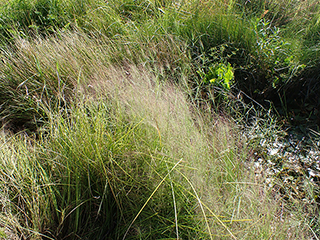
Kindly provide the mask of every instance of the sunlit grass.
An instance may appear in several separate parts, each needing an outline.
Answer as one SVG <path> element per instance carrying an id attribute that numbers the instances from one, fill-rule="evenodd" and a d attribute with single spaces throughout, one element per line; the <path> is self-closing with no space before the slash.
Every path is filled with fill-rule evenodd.
<path id="1" fill-rule="evenodd" d="M 255 181 L 253 174 L 249 172 L 245 144 L 238 136 L 237 131 L 229 120 L 213 115 L 213 120 L 203 119 L 200 112 L 191 109 L 184 93 L 172 84 L 159 84 L 154 74 L 147 69 L 128 65 L 125 70 L 119 67 L 108 66 L 91 81 L 91 92 L 81 92 L 65 107 L 50 109 L 44 104 L 40 105 L 48 119 L 38 136 L 38 140 L 32 140 L 25 136 L 17 136 L 3 135 L 1 179 L 7 190 L 2 196 L 2 203 L 5 208 L 1 220 L 5 226 L 17 231 L 17 234 L 34 239 L 39 238 L 42 234 L 54 238 L 73 237 L 78 236 L 100 239 L 103 235 L 113 239 L 166 238 L 174 238 L 178 236 L 183 239 L 197 238 L 222 239 L 278 237 L 282 239 L 292 233 L 292 238 L 305 235 L 304 227 L 291 229 L 292 221 L 296 218 L 284 212 L 281 219 L 277 216 L 282 204 L 272 197 L 262 183 Z"/>
<path id="2" fill-rule="evenodd" d="M 254 2 L 245 4 L 241 1 L 104 1 L 86 0 L 82 1 L 15 1 L 1 5 L 3 39 L 0 66 L 0 112 L 3 123 L 0 144 L 0 204 L 2 211 L 0 215 L 0 235 L 6 234 L 3 228 L 24 239 L 40 239 L 44 236 L 54 239 L 261 239 L 308 239 L 313 233 L 301 203 L 290 204 L 282 199 L 281 195 L 265 183 L 265 176 L 254 168 L 252 151 L 259 143 L 259 139 L 245 139 L 233 120 L 240 122 L 248 116 L 232 113 L 240 119 L 233 119 L 215 103 L 215 91 L 201 82 L 196 70 L 205 69 L 216 61 L 228 61 L 239 72 L 252 72 L 273 81 L 277 73 L 272 72 L 290 52 L 297 64 L 305 57 L 299 41 L 280 49 L 279 41 L 297 36 L 282 33 L 271 39 L 268 35 L 273 26 L 281 27 L 283 21 L 294 14 L 293 21 L 298 21 L 309 7 L 302 4 L 296 14 L 293 7 L 282 13 L 281 6 Z M 268 124 L 258 125 L 253 131 L 267 133 L 258 136 L 269 137 L 276 131 Z M 311 35 L 318 29 L 316 24 L 305 29 Z M 241 100 L 230 91 L 229 95 L 236 101 Z M 266 22 L 268 30 L 258 28 Z M 236 104 L 226 99 L 225 106 Z M 269 81 L 260 91 L 271 86 Z M 235 84 L 241 85 L 244 77 Z M 266 34 L 262 40 L 260 34 Z"/>

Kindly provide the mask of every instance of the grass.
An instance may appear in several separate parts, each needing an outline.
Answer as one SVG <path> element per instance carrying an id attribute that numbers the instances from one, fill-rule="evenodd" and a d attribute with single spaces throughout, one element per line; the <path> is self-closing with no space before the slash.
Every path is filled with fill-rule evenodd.
<path id="1" fill-rule="evenodd" d="M 48 122 L 38 140 L 34 141 L 25 136 L 3 136 L 2 140 L 7 148 L 2 148 L 1 180 L 10 191 L 2 195 L 6 210 L 3 214 L 2 222 L 26 238 L 35 239 L 43 234 L 53 238 L 59 238 L 80 236 L 90 239 L 105 236 L 112 239 L 161 238 L 208 238 L 264 238 L 268 236 L 275 236 L 284 238 L 289 231 L 293 239 L 304 234 L 303 229 L 297 228 L 291 231 L 292 217 L 277 220 L 278 204 L 269 197 L 268 190 L 248 175 L 245 149 L 228 120 L 215 117 L 214 128 L 206 126 L 197 112 L 191 113 L 186 98 L 176 87 L 168 85 L 157 85 L 155 77 L 146 70 L 131 67 L 129 80 L 124 70 L 110 68 L 106 74 L 110 74 L 110 85 L 103 87 L 96 85 L 97 94 L 95 98 L 82 96 L 65 112 L 50 111 Z M 18 219 L 16 224 L 5 219 Z M 255 231 L 247 231 L 254 226 Z M 193 122 L 197 119 L 198 126 Z"/>
<path id="2" fill-rule="evenodd" d="M 262 239 L 308 239 L 314 236 L 313 223 L 308 214 L 317 208 L 312 206 L 306 212 L 302 202 L 285 202 L 282 195 L 266 184 L 265 176 L 254 168 L 252 153 L 259 143 L 259 138 L 246 140 L 231 115 L 239 122 L 261 116 L 252 109 L 247 109 L 234 89 L 240 86 L 260 106 L 252 97 L 258 92 L 281 87 L 294 79 L 308 62 L 305 54 L 313 47 L 317 39 L 307 37 L 299 42 L 290 42 L 289 30 L 309 8 L 317 12 L 311 0 L 310 6 L 294 5 L 283 13 L 278 5 L 261 1 L 246 4 L 242 1 L 100 1 L 96 0 L 76 1 L 24 1 L 1 3 L 0 11 L 2 40 L 0 68 L 0 113 L 2 122 L 0 176 L 1 194 L 0 235 L 6 235 L 6 229 L 23 239 Z M 196 71 L 208 72 L 209 67 L 218 62 L 232 65 L 235 73 L 235 84 L 220 103 L 216 97 L 216 88 L 204 83 Z M 257 124 L 254 131 L 267 132 L 264 136 L 274 136 L 272 126 Z M 295 38 L 304 31 L 314 34 L 317 29 L 306 20 L 304 29 L 293 33 Z M 301 47 L 303 41 L 311 41 L 307 51 Z M 285 24 L 290 15 L 294 15 L 289 24 Z M 279 67 L 285 67 L 283 72 L 274 71 Z"/>

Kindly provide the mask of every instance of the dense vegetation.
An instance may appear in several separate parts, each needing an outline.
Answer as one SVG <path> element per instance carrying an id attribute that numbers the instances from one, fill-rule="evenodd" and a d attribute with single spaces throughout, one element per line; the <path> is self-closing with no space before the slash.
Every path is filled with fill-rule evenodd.
<path id="1" fill-rule="evenodd" d="M 274 161 L 267 146 L 273 146 L 286 132 L 278 126 L 307 126 L 319 137 L 319 87 L 320 1 L 276 0 L 272 1 L 222 0 L 192 1 L 150 0 L 12 0 L 0 2 L 0 115 L 2 122 L 0 141 L 0 207 L 0 238 L 43 239 L 309 239 L 319 237 L 318 192 L 320 174 L 309 175 L 302 170 L 288 168 L 289 161 L 283 156 L 274 164 L 281 169 L 272 176 L 258 163 Z M 313 139 L 313 147 L 318 149 L 317 141 Z"/>

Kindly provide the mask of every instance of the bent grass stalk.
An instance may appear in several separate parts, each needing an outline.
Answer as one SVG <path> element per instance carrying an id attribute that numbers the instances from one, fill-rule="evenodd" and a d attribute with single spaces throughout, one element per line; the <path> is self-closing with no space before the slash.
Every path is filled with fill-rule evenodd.
<path id="1" fill-rule="evenodd" d="M 129 231 L 133 224 L 139 216 L 146 206 L 153 196 L 157 191 L 162 184 L 170 174 L 180 163 L 183 159 L 180 159 L 170 170 L 166 175 L 160 182 L 151 194 L 147 200 L 136 215 L 130 224 L 125 233 L 122 239 L 124 240 L 126 237 Z"/>
<path id="2" fill-rule="evenodd" d="M 179 174 L 186 180 L 191 187 L 193 191 L 193 193 L 190 192 L 197 200 L 201 209 L 203 215 L 205 219 L 206 224 L 208 229 L 209 235 L 210 233 L 210 238 L 213 239 L 213 235 L 211 234 L 211 230 L 208 221 L 207 216 L 204 210 L 203 206 L 205 206 L 215 218 L 230 234 L 230 235 L 233 239 L 237 239 L 232 233 L 228 227 L 223 223 L 217 215 L 213 213 L 213 211 L 202 202 L 197 193 L 193 185 L 190 181 L 182 172 L 178 170 Z"/>
<path id="3" fill-rule="evenodd" d="M 177 239 L 181 239 L 179 237 L 178 220 L 177 208 L 176 204 L 175 193 L 173 185 L 173 182 L 170 174 L 169 174 L 170 184 L 172 192 L 172 196 L 173 200 L 174 208 L 175 221 L 176 233 Z M 166 164 L 168 172 L 169 173 L 169 168 L 167 162 Z M 159 133 L 160 135 L 160 131 L 158 131 Z M 161 141 L 161 138 L 160 139 Z"/>

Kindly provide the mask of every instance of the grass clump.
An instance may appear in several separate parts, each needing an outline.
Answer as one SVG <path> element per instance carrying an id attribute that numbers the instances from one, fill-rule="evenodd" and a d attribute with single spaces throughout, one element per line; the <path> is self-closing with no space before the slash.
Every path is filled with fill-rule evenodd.
<path id="1" fill-rule="evenodd" d="M 1 222 L 25 238 L 37 239 L 44 235 L 54 239 L 70 238 L 99 239 L 103 237 L 115 239 L 197 238 L 226 239 L 241 237 L 255 238 L 301 236 L 306 234 L 304 228 L 291 229 L 292 221 L 285 212 L 281 221 L 277 216 L 278 202 L 270 197 L 268 191 L 252 178 L 247 175 L 246 155 L 236 132 L 228 121 L 217 117 L 212 120 L 202 118 L 200 113 L 190 108 L 183 93 L 173 85 L 159 84 L 152 72 L 140 67 L 128 66 L 126 70 L 109 66 L 90 83 L 94 89 L 94 94 L 83 93 L 65 109 L 56 110 L 46 108 L 48 120 L 36 142 L 24 136 L 14 136 L 10 138 L 6 134 L 1 138 L 6 147 L 1 149 L 2 159 L 1 168 L 1 180 L 6 190 L 1 195 L 2 207 L 6 210 L 2 213 Z"/>
<path id="2" fill-rule="evenodd" d="M 152 42 L 145 46 L 141 43 L 128 45 L 124 43 L 111 41 L 108 37 L 92 38 L 80 32 L 76 33 L 67 32 L 58 36 L 45 39 L 40 37 L 33 41 L 18 38 L 13 46 L 2 53 L 1 71 L 1 99 L 2 109 L 1 113 L 2 119 L 21 130 L 27 128 L 35 130 L 46 118 L 46 113 L 38 107 L 42 104 L 48 104 L 54 108 L 60 108 L 67 107 L 68 103 L 80 92 L 96 92 L 93 88 L 96 79 L 105 76 L 105 70 L 110 64 L 125 65 L 129 63 L 149 66 L 157 75 L 158 80 L 173 79 L 178 74 L 174 71 L 189 73 L 190 66 L 183 66 L 177 61 L 189 62 L 185 55 L 183 44 L 175 41 L 169 37 L 156 44 Z"/>
<path id="3" fill-rule="evenodd" d="M 157 46 L 159 42 L 166 42 L 172 38 L 179 48 L 181 43 L 184 48 L 182 52 L 184 56 L 173 60 L 174 66 L 166 67 L 167 73 L 174 69 L 179 71 L 182 65 L 189 64 L 194 73 L 189 77 L 192 87 L 198 86 L 196 79 L 201 82 L 200 76 L 196 75 L 197 71 L 209 72 L 210 67 L 217 63 L 216 54 L 226 66 L 229 62 L 235 70 L 235 86 L 256 99 L 260 97 L 274 100 L 273 90 L 281 90 L 295 81 L 299 75 L 310 63 L 307 56 L 316 40 L 306 48 L 302 47 L 305 43 L 293 39 L 305 39 L 300 33 L 308 31 L 314 35 L 316 18 L 305 23 L 307 27 L 298 32 L 289 30 L 298 22 L 307 14 L 307 9 L 311 9 L 316 15 L 317 9 L 313 1 L 300 5 L 293 1 L 286 2 L 286 6 L 290 6 L 287 11 L 282 11 L 284 4 L 259 1 L 253 3 L 245 1 L 203 1 L 175 3 L 171 1 L 98 1 L 94 0 L 78 1 L 35 1 L 25 0 L 20 4 L 17 0 L 3 5 L 3 30 L 9 34 L 3 35 L 6 40 L 14 41 L 13 36 L 27 37 L 40 35 L 47 36 L 57 31 L 62 31 L 80 29 L 90 36 L 110 38 L 124 51 L 150 51 L 150 46 Z M 156 61 L 162 61 L 163 56 L 158 55 L 161 51 L 157 52 L 158 58 L 154 59 L 147 54 L 143 54 L 147 58 L 137 60 L 152 64 Z M 135 53 L 129 60 L 137 61 L 136 56 L 142 56 Z M 217 51 L 221 46 L 225 46 L 223 51 Z M 307 37 L 306 42 L 313 38 Z"/>
<path id="4" fill-rule="evenodd" d="M 270 2 L 254 2 L 252 8 L 243 1 L 201 1 L 191 2 L 153 1 L 28 1 L 3 3 L 0 10 L 4 31 L 0 65 L 0 89 L 1 119 L 4 123 L 0 151 L 2 161 L 0 165 L 1 206 L 0 227 L 24 239 L 103 239 L 265 239 L 269 238 L 292 239 L 305 239 L 314 236 L 302 202 L 287 203 L 281 194 L 267 184 L 266 176 L 257 170 L 253 162 L 259 139 L 250 138 L 246 143 L 240 130 L 226 113 L 234 106 L 233 115 L 249 121 L 262 115 L 244 103 L 235 89 L 259 106 L 264 108 L 254 97 L 267 95 L 273 90 L 283 91 L 306 66 L 300 41 L 292 42 L 288 33 L 289 25 L 281 14 L 292 16 L 293 10 L 283 13 Z M 270 130 L 269 124 L 257 127 L 261 132 Z M 263 136 L 273 137 L 272 133 Z"/>

